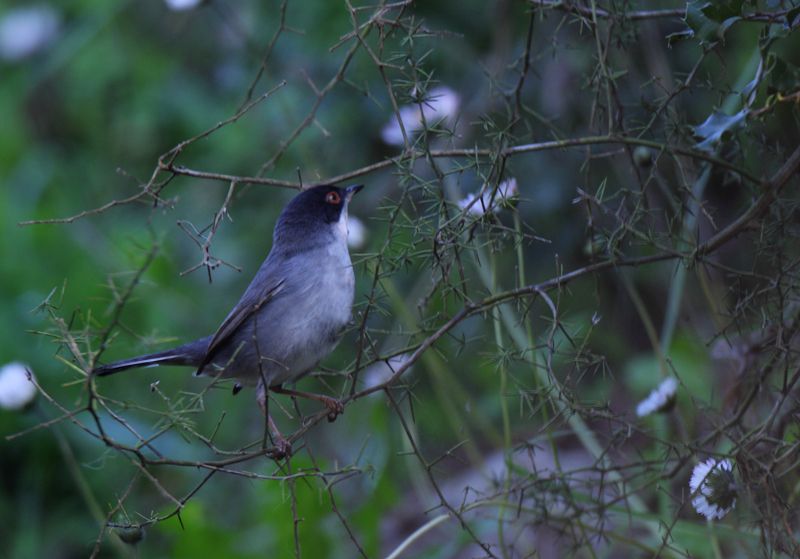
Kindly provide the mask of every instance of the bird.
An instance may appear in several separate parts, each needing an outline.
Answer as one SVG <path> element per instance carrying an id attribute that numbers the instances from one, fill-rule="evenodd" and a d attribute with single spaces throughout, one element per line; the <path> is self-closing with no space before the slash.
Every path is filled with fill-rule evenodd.
<path id="1" fill-rule="evenodd" d="M 242 296 L 218 328 L 215 333 L 168 350 L 138 356 L 95 367 L 91 375 L 101 377 L 135 368 L 171 365 L 195 367 L 195 374 L 236 380 L 232 391 L 235 395 L 245 386 L 255 386 L 257 403 L 267 419 L 276 449 L 275 457 L 291 455 L 291 443 L 280 434 L 267 409 L 268 391 L 313 399 L 322 402 L 328 410 L 329 422 L 344 411 L 341 402 L 333 397 L 284 388 L 284 384 L 296 381 L 311 372 L 336 346 L 350 323 L 354 298 L 355 276 L 347 244 L 349 202 L 364 186 L 359 184 L 350 186 L 320 185 L 301 191 L 283 209 L 275 225 L 271 249 Z"/>

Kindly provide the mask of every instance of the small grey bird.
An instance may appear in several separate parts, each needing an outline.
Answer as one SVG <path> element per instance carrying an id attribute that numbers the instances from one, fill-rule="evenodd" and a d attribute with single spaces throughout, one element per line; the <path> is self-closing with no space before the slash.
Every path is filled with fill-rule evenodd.
<path id="1" fill-rule="evenodd" d="M 332 397 L 286 389 L 282 385 L 299 379 L 308 373 L 333 350 L 350 321 L 354 292 L 354 274 L 347 244 L 348 203 L 363 185 L 345 187 L 319 186 L 303 191 L 290 201 L 280 215 L 274 230 L 272 248 L 242 297 L 214 334 L 165 351 L 131 358 L 95 368 L 93 374 L 103 376 L 133 368 L 163 365 L 195 366 L 197 375 L 236 379 L 234 395 L 245 385 L 256 386 L 258 403 L 266 415 L 268 391 L 310 398 L 323 402 L 329 411 L 328 419 L 332 421 L 344 410 L 342 404 Z M 279 455 L 289 454 L 291 448 L 268 417 Z"/>

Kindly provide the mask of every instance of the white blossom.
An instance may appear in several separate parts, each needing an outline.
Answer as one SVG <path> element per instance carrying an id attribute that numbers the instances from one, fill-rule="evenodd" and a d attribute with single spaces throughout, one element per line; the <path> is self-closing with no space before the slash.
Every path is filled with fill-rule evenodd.
<path id="1" fill-rule="evenodd" d="M 637 404 L 636 412 L 638 417 L 643 417 L 656 412 L 668 411 L 674 403 L 678 386 L 677 378 L 672 377 L 668 377 L 642 401 Z"/>
<path id="2" fill-rule="evenodd" d="M 444 85 L 430 90 L 422 102 L 399 107 L 398 112 L 382 129 L 381 136 L 385 143 L 391 145 L 403 145 L 404 141 L 398 118 L 402 122 L 406 133 L 410 137 L 423 128 L 425 122 L 429 127 L 441 120 L 453 118 L 457 113 L 460 103 L 460 98 L 456 92 Z"/>
<path id="3" fill-rule="evenodd" d="M 32 373 L 28 367 L 21 363 L 17 362 L 12 362 L 0 368 L 0 408 L 11 410 L 15 410 L 22 409 L 32 401 L 36 395 L 37 389 L 32 380 Z"/>
<path id="4" fill-rule="evenodd" d="M 357 250 L 362 248 L 366 245 L 367 239 L 367 231 L 363 222 L 355 216 L 350 215 L 348 218 L 348 233 L 347 242 L 349 247 Z"/>
<path id="5" fill-rule="evenodd" d="M 733 465 L 730 460 L 718 460 L 714 458 L 710 458 L 697 464 L 694 469 L 690 481 L 690 487 L 693 505 L 698 512 L 710 519 L 721 519 L 731 511 L 736 504 L 737 490 L 734 476 L 732 471 Z"/>
<path id="6" fill-rule="evenodd" d="M 479 216 L 488 213 L 492 213 L 516 196 L 518 191 L 518 187 L 516 178 L 512 177 L 500 183 L 497 188 L 496 193 L 492 187 L 485 185 L 480 194 L 470 194 L 457 203 L 462 210 L 468 208 L 468 212 Z"/>
<path id="7" fill-rule="evenodd" d="M 21 60 L 35 53 L 46 46 L 56 35 L 59 25 L 59 17 L 52 7 L 45 5 L 31 5 L 8 10 L 0 20 L 0 59 L 11 61 Z"/>
<path id="8" fill-rule="evenodd" d="M 196 7 L 200 4 L 202 0 L 165 0 L 165 3 L 170 10 L 175 11 L 187 11 L 192 9 Z"/>

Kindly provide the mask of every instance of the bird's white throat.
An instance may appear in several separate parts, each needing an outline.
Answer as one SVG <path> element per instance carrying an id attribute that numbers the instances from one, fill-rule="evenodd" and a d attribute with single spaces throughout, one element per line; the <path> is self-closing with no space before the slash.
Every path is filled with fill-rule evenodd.
<path id="1" fill-rule="evenodd" d="M 348 235 L 348 211 L 346 206 L 341 213 L 336 228 L 337 232 L 337 236 L 341 238 L 346 242 Z"/>

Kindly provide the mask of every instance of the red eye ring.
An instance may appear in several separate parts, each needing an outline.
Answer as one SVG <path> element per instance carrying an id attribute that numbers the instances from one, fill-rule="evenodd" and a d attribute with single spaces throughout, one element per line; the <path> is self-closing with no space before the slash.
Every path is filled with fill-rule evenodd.
<path id="1" fill-rule="evenodd" d="M 325 197 L 325 201 L 330 204 L 336 205 L 340 203 L 341 202 L 341 198 L 339 194 L 338 193 L 334 191 L 329 191 Z"/>

